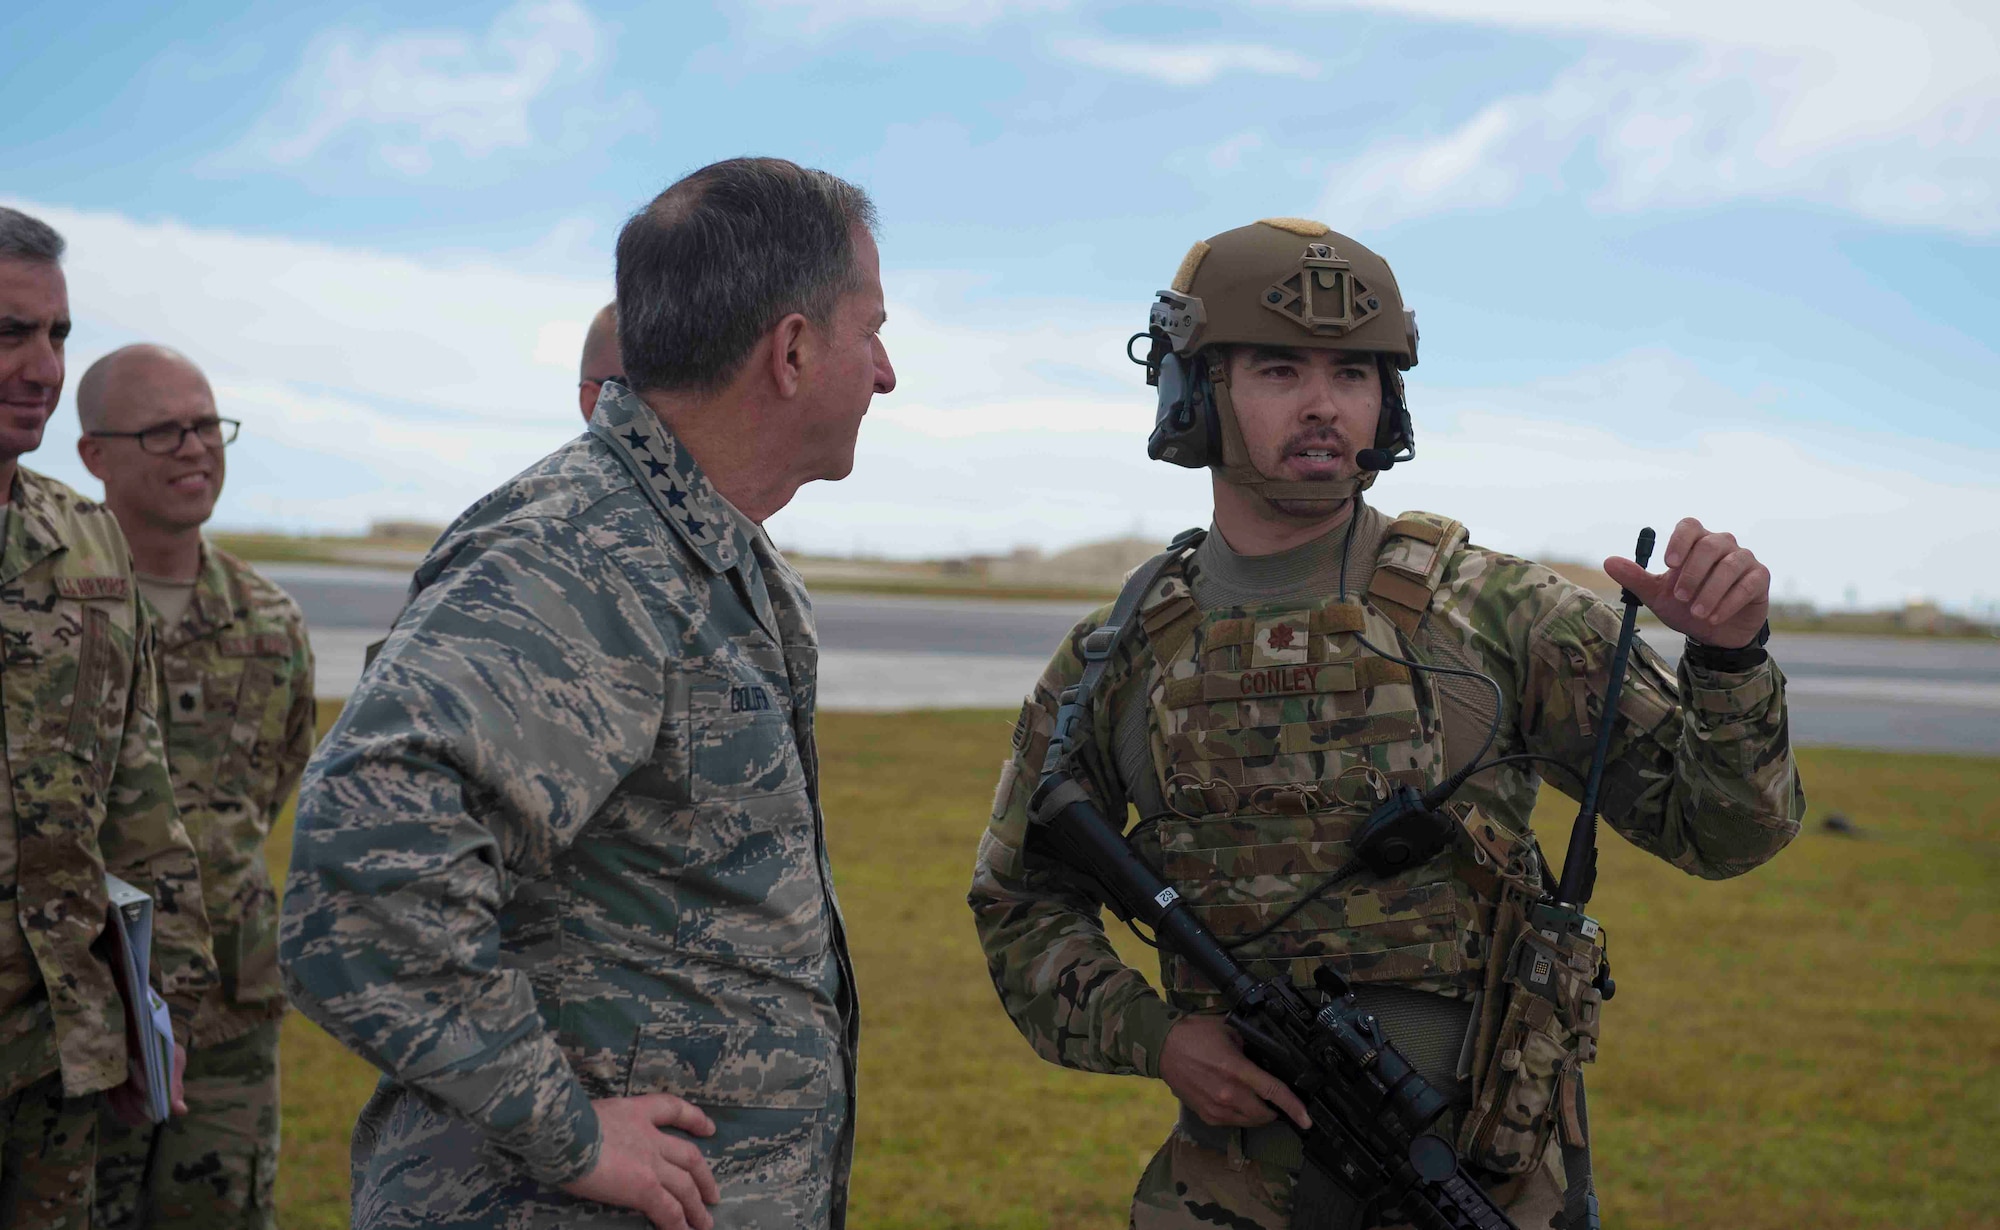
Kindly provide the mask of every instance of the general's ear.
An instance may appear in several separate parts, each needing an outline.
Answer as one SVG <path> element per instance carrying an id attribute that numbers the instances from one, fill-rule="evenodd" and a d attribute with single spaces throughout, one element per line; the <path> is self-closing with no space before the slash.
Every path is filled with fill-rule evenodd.
<path id="1" fill-rule="evenodd" d="M 796 395 L 805 379 L 806 370 L 816 357 L 817 336 L 804 314 L 794 313 L 780 319 L 771 331 L 770 374 L 775 388 L 780 396 L 789 398 Z"/>

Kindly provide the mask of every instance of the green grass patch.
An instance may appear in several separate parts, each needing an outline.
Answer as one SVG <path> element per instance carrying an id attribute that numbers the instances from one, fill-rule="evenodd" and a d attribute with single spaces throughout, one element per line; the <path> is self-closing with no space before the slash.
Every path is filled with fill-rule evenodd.
<path id="1" fill-rule="evenodd" d="M 1594 909 L 1607 926 L 1619 994 L 1606 1011 L 1604 1057 L 1589 1074 L 1606 1224 L 1623 1230 L 2000 1226 L 2000 839 L 2000 761 L 1816 749 L 1799 754 L 1813 806 L 1806 833 L 1769 866 L 1730 883 L 1700 882 L 1609 838 Z M 1157 1082 L 1071 1073 L 1036 1060 L 997 1006 L 962 898 L 1013 716 L 996 711 L 824 716 L 820 728 L 830 838 L 862 996 L 861 1110 L 851 1223 L 868 1230 L 949 1227 L 1122 1227 L 1133 1182 L 1172 1122 L 1172 1101 Z M 346 1225 L 347 1137 L 375 1073 L 295 1013 L 284 1036 L 284 1156 L 278 1185 L 282 1225 L 309 1228 Z M 1547 844 L 1560 848 L 1575 806 L 1553 793 L 1537 816 Z M 1863 829 L 1852 839 L 1821 834 L 1817 819 L 1841 811 Z M 268 852 L 277 871 L 289 856 L 289 815 Z M 1141 969 L 1150 954 L 1126 937 L 1120 948 Z"/>

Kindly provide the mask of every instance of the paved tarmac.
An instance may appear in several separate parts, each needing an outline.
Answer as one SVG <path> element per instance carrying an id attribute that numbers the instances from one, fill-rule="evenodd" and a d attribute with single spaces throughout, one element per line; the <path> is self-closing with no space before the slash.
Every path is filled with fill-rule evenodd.
<path id="1" fill-rule="evenodd" d="M 821 704 L 828 709 L 883 710 L 962 707 L 1015 707 L 1067 630 L 1089 607 L 1081 603 L 1001 602 L 825 594 L 815 598 L 822 648 Z M 2000 642 L 1778 633 L 1770 646 L 1788 678 L 1795 738 L 1799 743 L 2000 754 Z M 365 645 L 383 635 L 402 603 L 408 577 L 391 572 L 317 565 L 271 564 L 262 569 L 298 599 L 312 627 L 322 696 L 346 696 L 358 679 Z M 1678 654 L 1680 637 L 1656 628 L 1647 639 L 1671 659 Z"/>

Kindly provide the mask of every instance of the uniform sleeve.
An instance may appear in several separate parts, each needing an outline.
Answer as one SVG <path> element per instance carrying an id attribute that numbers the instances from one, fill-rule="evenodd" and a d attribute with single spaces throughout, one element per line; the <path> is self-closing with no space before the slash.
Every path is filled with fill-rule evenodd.
<path id="1" fill-rule="evenodd" d="M 1798 833 L 1805 802 L 1790 744 L 1784 677 L 1773 659 L 1742 673 L 1709 672 L 1683 661 L 1676 676 L 1643 640 L 1636 641 L 1619 704 L 1600 797 L 1601 814 L 1627 840 L 1692 874 L 1716 880 L 1743 874 L 1774 857 Z M 1519 738 L 1526 750 L 1563 761 L 1581 778 L 1588 770 L 1623 612 L 1538 566 L 1511 561 L 1492 569 L 1471 607 L 1474 626 L 1507 630 L 1505 652 L 1517 665 Z M 1578 782 L 1556 773 L 1549 780 L 1574 798 L 1582 793 Z"/>
<path id="2" fill-rule="evenodd" d="M 542 876 L 624 776 L 649 756 L 663 713 L 666 644 L 616 559 L 564 523 L 506 524 L 458 544 L 406 608 L 379 658 L 304 773 L 279 949 L 289 994 L 301 1010 L 393 1079 L 412 1086 L 471 1122 L 541 1182 L 560 1185 L 595 1166 L 600 1140 L 591 1102 L 541 1018 L 527 975 L 502 961 L 499 914 L 520 878 Z"/>
<path id="3" fill-rule="evenodd" d="M 1025 702 L 1014 732 L 1011 754 L 1003 766 L 988 827 L 980 843 L 968 899 L 991 977 L 1007 1014 L 1040 1056 L 1065 1067 L 1115 1074 L 1157 1076 L 1166 1032 L 1181 1014 L 1167 1004 L 1140 973 L 1123 963 L 1106 936 L 1102 919 L 1103 902 L 1086 879 L 1024 852 L 1028 823 L 1027 802 L 1037 782 L 1052 730 L 1058 694 L 1081 676 L 1080 639 L 1103 621 L 1104 611 L 1079 624 Z M 1102 704 L 1094 716 L 1094 747 L 1111 747 L 1111 706 Z M 1101 756 L 1092 767 L 1100 781 L 1112 772 Z M 1122 802 L 1106 814 L 1123 814 Z"/>
<path id="4" fill-rule="evenodd" d="M 191 1040 L 193 1019 L 200 1001 L 219 980 L 212 949 L 196 854 L 174 802 L 159 720 L 159 673 L 151 617 L 139 602 L 124 725 L 118 734 L 118 756 L 107 795 L 99 842 L 107 870 L 150 892 L 155 901 L 153 963 L 159 988 L 168 1005 L 177 1040 Z"/>
<path id="5" fill-rule="evenodd" d="M 316 741 L 317 702 L 315 695 L 315 664 L 306 627 L 301 616 L 295 625 L 298 646 L 291 670 L 292 703 L 285 719 L 285 726 L 274 769 L 274 778 L 270 796 L 266 801 L 270 815 L 276 815 L 299 783 Z"/>

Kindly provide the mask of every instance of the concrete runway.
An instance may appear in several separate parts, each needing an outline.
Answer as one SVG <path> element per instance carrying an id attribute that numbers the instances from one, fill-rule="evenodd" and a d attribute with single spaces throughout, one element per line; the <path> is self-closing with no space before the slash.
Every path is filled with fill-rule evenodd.
<path id="1" fill-rule="evenodd" d="M 941 707 L 1015 707 L 1063 636 L 1088 607 L 1080 603 L 1023 603 L 827 594 L 815 599 L 822 647 L 821 703 L 828 709 L 884 710 Z M 1795 738 L 1799 743 L 2000 754 L 2000 642 L 1777 634 L 1770 647 L 1787 675 Z M 365 645 L 383 635 L 402 603 L 407 577 L 398 573 L 319 565 L 273 564 L 261 568 L 299 600 L 312 627 L 321 696 L 346 696 L 359 676 Z M 1678 655 L 1680 637 L 1658 628 L 1647 638 L 1671 660 Z"/>

